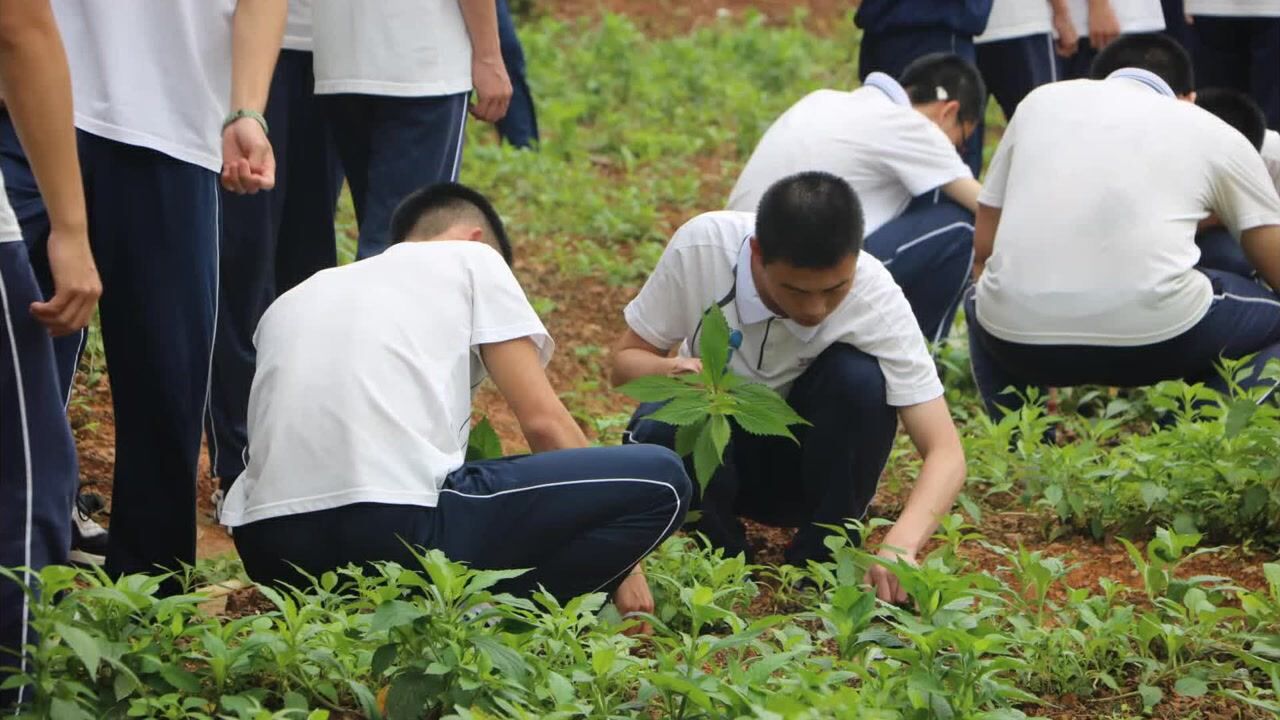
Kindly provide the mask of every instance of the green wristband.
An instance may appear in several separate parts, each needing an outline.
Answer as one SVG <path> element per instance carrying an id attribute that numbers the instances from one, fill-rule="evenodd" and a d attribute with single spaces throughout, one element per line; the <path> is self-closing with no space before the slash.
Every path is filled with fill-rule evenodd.
<path id="1" fill-rule="evenodd" d="M 265 118 L 261 113 L 251 109 L 238 109 L 229 114 L 223 122 L 222 129 L 224 130 L 233 123 L 243 118 L 250 118 L 256 121 L 261 127 L 265 135 L 270 133 L 267 122 Z"/>

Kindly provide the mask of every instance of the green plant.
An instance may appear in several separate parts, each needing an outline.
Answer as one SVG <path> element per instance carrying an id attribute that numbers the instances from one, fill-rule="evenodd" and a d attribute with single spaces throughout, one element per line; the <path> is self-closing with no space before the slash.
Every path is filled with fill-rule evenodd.
<path id="1" fill-rule="evenodd" d="M 789 427 L 808 423 L 791 409 L 777 393 L 763 385 L 744 381 L 727 368 L 732 351 L 730 329 L 721 308 L 714 306 L 704 314 L 699 345 L 699 356 L 702 362 L 701 372 L 674 377 L 650 376 L 636 379 L 619 388 L 619 392 L 641 402 L 661 402 L 665 404 L 646 418 L 677 426 L 676 451 L 684 457 L 692 454 L 696 479 L 704 490 L 719 466 L 731 436 L 730 420 L 744 431 L 756 435 L 780 436 L 795 439 Z"/>

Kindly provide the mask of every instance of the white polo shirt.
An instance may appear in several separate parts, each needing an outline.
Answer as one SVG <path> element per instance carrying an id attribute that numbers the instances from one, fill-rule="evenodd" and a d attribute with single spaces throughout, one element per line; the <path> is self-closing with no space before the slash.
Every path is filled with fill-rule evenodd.
<path id="1" fill-rule="evenodd" d="M 222 171 L 222 121 L 229 112 L 232 56 L 232 21 L 236 0 L 54 0 L 52 4 L 68 56 L 73 89 L 76 126 L 85 132 L 122 143 L 148 148 L 215 172 Z"/>
<path id="2" fill-rule="evenodd" d="M 1145 71 L 1124 68 L 1105 81 L 1076 80 L 1043 86 L 1026 96 L 994 155 L 979 202 L 1002 210 L 991 257 L 977 286 L 977 319 L 992 335 L 1014 343 L 1131 346 L 1152 344 L 1175 337 L 1197 323 L 1208 310 L 1214 297 L 1209 278 L 1194 268 L 1201 256 L 1195 242 L 1196 224 L 1214 210 L 1237 238 L 1244 229 L 1280 223 L 1280 199 L 1259 155 L 1243 135 L 1192 103 L 1177 100 L 1165 82 Z"/>
<path id="3" fill-rule="evenodd" d="M 1122 33 L 1127 34 L 1135 33 L 1156 32 L 1163 30 L 1165 26 L 1161 0 L 1110 0 Z M 1068 0 L 1068 7 L 1076 29 L 1082 39 L 1089 39 L 1088 22 L 1089 18 L 1088 5 L 1089 0 Z"/>
<path id="4" fill-rule="evenodd" d="M 1049 34 L 1053 33 L 1051 8 L 1048 0 L 994 0 L 985 31 L 974 39 L 975 44 L 980 44 L 1040 34 Z"/>
<path id="5" fill-rule="evenodd" d="M 471 45 L 458 0 L 313 0 L 313 18 L 316 94 L 349 93 L 404 97 L 428 97 L 471 91 Z"/>
<path id="6" fill-rule="evenodd" d="M 312 51 L 312 0 L 289 0 L 285 32 L 282 42 L 282 49 L 305 51 Z"/>
<path id="7" fill-rule="evenodd" d="M 1280 192 L 1280 132 L 1272 130 L 1267 130 L 1264 138 L 1264 142 L 1260 151 L 1265 164 L 1276 186 L 1278 192 Z"/>
<path id="8" fill-rule="evenodd" d="M 465 241 L 401 242 L 378 256 L 319 273 L 278 298 L 265 313 L 256 331 L 257 367 L 248 404 L 248 465 L 226 498 L 222 521 L 230 527 L 285 515 L 323 510 L 361 502 L 435 506 L 442 482 L 464 462 L 470 425 L 472 391 L 485 376 L 479 346 L 528 336 L 538 344 L 545 365 L 554 346 L 511 271 L 496 251 L 481 243 Z"/>
<path id="9" fill-rule="evenodd" d="M 1249 17 L 1280 17 L 1280 0 L 1185 0 L 1184 9 L 1187 15 Z"/>
<path id="10" fill-rule="evenodd" d="M 904 89 L 894 79 L 882 73 L 871 73 L 862 87 L 853 91 L 818 90 L 802 98 L 771 125 L 757 145 L 732 190 L 726 207 L 731 210 L 754 213 L 764 192 L 775 182 L 798 172 L 820 170 L 840 176 L 852 186 L 861 201 L 868 235 L 902 213 L 913 198 L 960 178 L 972 178 L 972 173 L 943 131 L 912 106 Z"/>
<path id="11" fill-rule="evenodd" d="M 720 210 L 698 216 L 679 228 L 641 292 L 623 311 L 627 323 L 642 339 L 659 348 L 680 347 L 681 356 L 697 356 L 697 332 L 705 310 L 720 302 L 731 327 L 742 331 L 743 341 L 729 363 L 732 370 L 747 380 L 767 385 L 785 395 L 793 383 L 823 350 L 835 343 L 845 343 L 877 358 L 885 379 L 889 405 L 901 407 L 922 403 L 941 396 L 944 392 L 924 338 L 904 294 L 881 263 L 866 252 L 859 254 L 851 291 L 834 313 L 816 327 L 805 327 L 774 315 L 762 302 L 751 275 L 749 239 L 754 235 L 755 214 Z"/>

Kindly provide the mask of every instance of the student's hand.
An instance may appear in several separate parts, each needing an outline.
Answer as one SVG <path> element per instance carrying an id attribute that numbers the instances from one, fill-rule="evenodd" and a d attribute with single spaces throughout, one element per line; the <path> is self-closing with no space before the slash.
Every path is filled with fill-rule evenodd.
<path id="1" fill-rule="evenodd" d="M 1079 35 L 1069 11 L 1064 6 L 1062 12 L 1055 12 L 1053 16 L 1053 27 L 1057 37 L 1055 49 L 1058 55 L 1065 58 L 1073 56 L 1078 50 Z"/>
<path id="2" fill-rule="evenodd" d="M 702 372 L 702 363 L 700 358 L 679 357 L 669 358 L 670 364 L 667 374 L 672 377 L 687 374 L 696 374 Z"/>
<path id="3" fill-rule="evenodd" d="M 656 607 L 646 577 L 642 571 L 635 569 L 623 581 L 614 594 L 614 603 L 619 613 L 624 619 L 633 614 L 638 613 L 652 614 Z M 628 629 L 625 633 L 631 635 L 640 634 L 649 635 L 653 630 L 647 622 L 643 622 Z"/>
<path id="4" fill-rule="evenodd" d="M 1099 51 L 1120 35 L 1121 29 L 1116 15 L 1110 2 L 1090 3 L 1088 28 L 1090 42 L 1094 51 Z"/>
<path id="5" fill-rule="evenodd" d="M 909 599 L 906 591 L 902 588 L 898 579 L 890 569 L 879 564 L 873 564 L 868 570 L 864 582 L 876 591 L 877 598 L 885 602 L 896 604 L 903 604 Z M 914 555 L 885 547 L 878 552 L 877 556 L 892 564 L 902 560 L 912 566 L 919 565 Z"/>
<path id="6" fill-rule="evenodd" d="M 513 93 L 512 85 L 503 60 L 499 53 L 492 56 L 472 56 L 472 79 L 474 91 L 473 101 L 470 108 L 471 114 L 478 119 L 487 122 L 497 122 L 505 116 Z"/>
<path id="7" fill-rule="evenodd" d="M 90 248 L 87 232 L 66 232 L 54 230 L 48 239 L 48 256 L 55 289 L 54 296 L 47 302 L 35 302 L 30 305 L 30 313 L 48 329 L 52 336 L 63 336 L 79 331 L 88 325 L 99 297 L 102 292 L 102 285 Z"/>
<path id="8" fill-rule="evenodd" d="M 223 132 L 223 167 L 221 176 L 222 184 L 226 190 L 240 194 L 253 194 L 261 190 L 271 190 L 275 184 L 276 164 L 272 147 L 261 125 L 254 119 L 246 117 L 237 120 L 226 127 Z"/>

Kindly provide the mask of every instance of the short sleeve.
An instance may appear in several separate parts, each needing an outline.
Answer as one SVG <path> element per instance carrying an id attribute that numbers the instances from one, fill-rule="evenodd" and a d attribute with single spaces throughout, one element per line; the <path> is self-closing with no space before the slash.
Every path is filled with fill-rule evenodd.
<path id="1" fill-rule="evenodd" d="M 675 347 L 692 335 L 706 305 L 696 290 L 713 281 L 716 274 L 708 261 L 709 257 L 720 251 L 715 247 L 700 243 L 701 237 L 706 234 L 710 221 L 702 216 L 690 221 L 677 230 L 654 270 L 638 294 L 624 309 L 624 318 L 630 329 L 654 347 L 665 350 Z"/>
<path id="2" fill-rule="evenodd" d="M 921 195 L 958 179 L 972 178 L 972 173 L 944 133 L 938 127 L 915 111 L 910 110 L 917 117 L 906 123 L 878 150 L 878 156 L 886 168 L 897 178 L 913 197 Z"/>
<path id="3" fill-rule="evenodd" d="M 531 305 L 514 275 L 498 253 L 486 247 L 486 252 L 477 253 L 471 265 L 472 281 L 472 316 L 471 345 L 474 350 L 482 345 L 498 343 L 525 337 L 532 339 L 538 348 L 540 361 L 544 366 L 550 361 L 554 348 L 552 339 Z"/>
<path id="4" fill-rule="evenodd" d="M 1280 196 L 1261 156 L 1240 133 L 1224 133 L 1218 151 L 1212 156 L 1214 162 L 1209 204 L 1236 238 L 1245 230 L 1266 225 L 1280 225 Z"/>
<path id="5" fill-rule="evenodd" d="M 1017 121 L 1020 115 L 1015 115 L 1005 131 L 990 162 L 982 182 L 982 188 L 978 198 L 980 204 L 990 207 L 998 208 L 1003 207 L 1008 178 L 1017 135 Z"/>

